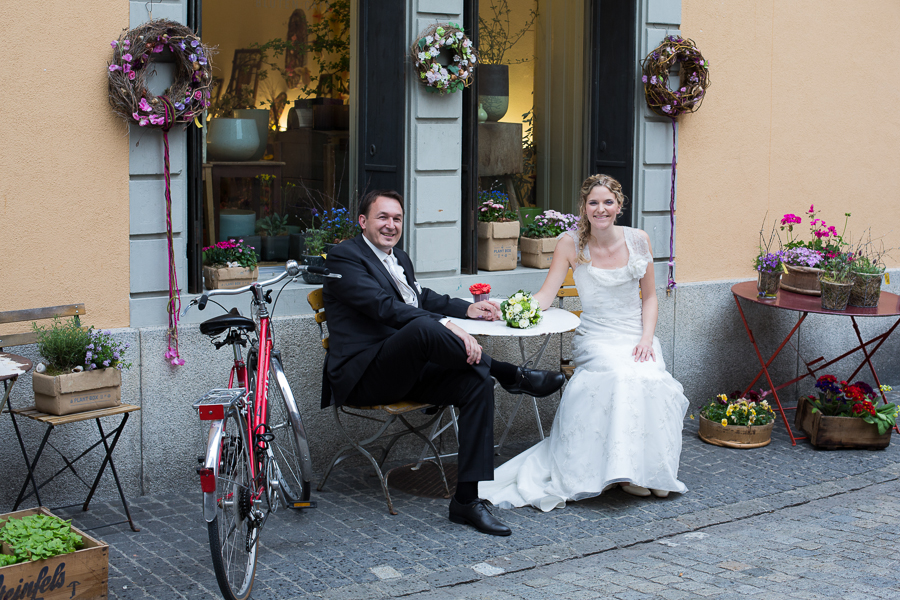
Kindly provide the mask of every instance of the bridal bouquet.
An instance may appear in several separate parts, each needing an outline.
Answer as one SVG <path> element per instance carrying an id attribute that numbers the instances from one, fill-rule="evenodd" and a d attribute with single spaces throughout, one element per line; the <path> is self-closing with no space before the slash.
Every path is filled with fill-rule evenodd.
<path id="1" fill-rule="evenodd" d="M 542 315 L 539 304 L 534 298 L 532 294 L 523 290 L 520 290 L 501 303 L 501 314 L 508 327 L 523 329 L 535 326 L 540 322 Z"/>

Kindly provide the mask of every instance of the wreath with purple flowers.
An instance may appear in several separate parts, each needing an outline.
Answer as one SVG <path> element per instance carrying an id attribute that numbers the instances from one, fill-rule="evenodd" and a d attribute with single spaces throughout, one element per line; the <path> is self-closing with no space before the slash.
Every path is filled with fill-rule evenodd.
<path id="1" fill-rule="evenodd" d="M 412 45 L 410 51 L 420 82 L 426 86 L 427 91 L 441 94 L 459 92 L 473 82 L 473 73 L 477 60 L 477 54 L 472 43 L 458 24 L 450 22 L 445 24 L 435 24 L 426 29 Z M 444 65 L 440 59 L 441 54 L 445 55 L 443 59 Z"/>
<path id="2" fill-rule="evenodd" d="M 134 122 L 143 127 L 158 127 L 167 130 L 176 123 L 191 123 L 210 103 L 211 68 L 210 59 L 215 50 L 204 45 L 191 29 L 179 23 L 164 19 L 148 21 L 133 29 L 124 31 L 118 40 L 112 41 L 113 58 L 108 67 L 109 102 L 114 112 L 127 122 Z M 158 97 L 150 92 L 147 85 L 147 79 L 154 56 L 163 53 L 166 49 L 171 53 L 175 67 L 174 82 Z"/>
<path id="3" fill-rule="evenodd" d="M 674 119 L 682 114 L 696 111 L 700 107 L 709 83 L 709 61 L 705 60 L 692 40 L 670 35 L 652 52 L 642 61 L 642 78 L 647 104 L 652 111 L 661 116 Z M 678 62 L 680 77 L 678 88 L 674 91 L 669 89 L 669 71 Z"/>

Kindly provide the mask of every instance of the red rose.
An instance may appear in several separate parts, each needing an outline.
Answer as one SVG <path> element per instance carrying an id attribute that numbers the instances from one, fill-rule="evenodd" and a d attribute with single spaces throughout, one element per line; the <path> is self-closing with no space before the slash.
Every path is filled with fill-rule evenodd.
<path id="1" fill-rule="evenodd" d="M 491 285 L 484 283 L 476 283 L 469 287 L 469 290 L 472 295 L 476 295 L 489 294 L 491 290 Z"/>

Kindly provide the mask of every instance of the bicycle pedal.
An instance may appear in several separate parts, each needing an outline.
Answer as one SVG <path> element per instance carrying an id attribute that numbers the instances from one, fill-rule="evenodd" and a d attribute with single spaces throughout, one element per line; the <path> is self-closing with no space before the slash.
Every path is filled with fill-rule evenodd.
<path id="1" fill-rule="evenodd" d="M 296 509 L 307 508 L 317 508 L 317 503 L 313 501 L 307 501 L 305 502 L 298 502 L 290 503 L 289 506 Z"/>

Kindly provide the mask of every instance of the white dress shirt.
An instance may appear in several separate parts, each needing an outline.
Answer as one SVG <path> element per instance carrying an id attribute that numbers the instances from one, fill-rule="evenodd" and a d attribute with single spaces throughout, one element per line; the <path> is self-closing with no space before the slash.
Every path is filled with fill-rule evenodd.
<path id="1" fill-rule="evenodd" d="M 406 277 L 405 271 L 399 263 L 393 253 L 387 254 L 377 247 L 364 235 L 362 237 L 368 246 L 372 249 L 376 256 L 386 268 L 393 278 L 401 292 L 404 302 L 412 306 L 418 307 L 418 301 L 416 293 L 409 284 Z"/>

